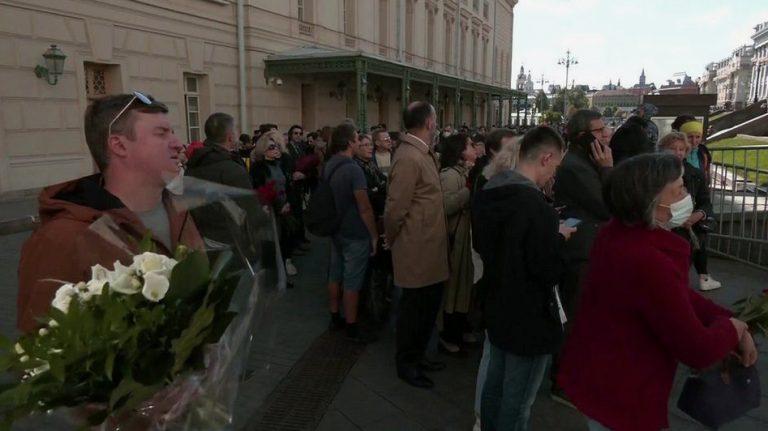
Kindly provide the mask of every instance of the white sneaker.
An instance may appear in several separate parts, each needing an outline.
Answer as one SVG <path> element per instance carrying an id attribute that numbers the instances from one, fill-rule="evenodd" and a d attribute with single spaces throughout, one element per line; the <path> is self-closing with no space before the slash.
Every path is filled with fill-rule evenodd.
<path id="1" fill-rule="evenodd" d="M 722 287 L 721 283 L 713 278 L 706 274 L 702 274 L 700 277 L 700 290 L 705 291 L 709 291 L 718 289 Z"/>
<path id="2" fill-rule="evenodd" d="M 294 276 L 298 274 L 298 272 L 297 268 L 293 264 L 291 259 L 286 259 L 285 263 L 285 267 L 287 275 L 290 276 Z"/>

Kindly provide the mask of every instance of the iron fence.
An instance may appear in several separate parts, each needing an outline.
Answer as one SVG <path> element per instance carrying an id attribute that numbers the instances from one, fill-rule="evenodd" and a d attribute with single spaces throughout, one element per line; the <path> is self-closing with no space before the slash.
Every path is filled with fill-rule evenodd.
<path id="1" fill-rule="evenodd" d="M 712 162 L 709 173 L 713 207 L 717 224 L 709 236 L 708 247 L 713 253 L 723 255 L 768 270 L 768 144 L 726 148 L 709 148 L 712 155 Z"/>

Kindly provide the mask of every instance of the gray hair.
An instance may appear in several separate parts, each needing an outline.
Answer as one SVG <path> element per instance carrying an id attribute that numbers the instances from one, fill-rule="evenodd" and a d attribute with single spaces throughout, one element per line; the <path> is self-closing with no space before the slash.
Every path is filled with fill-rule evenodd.
<path id="1" fill-rule="evenodd" d="M 677 131 L 672 131 L 661 138 L 658 143 L 657 148 L 658 151 L 662 151 L 668 148 L 675 142 L 680 141 L 684 142 L 688 148 L 688 152 L 690 152 L 690 143 L 688 142 L 687 135 L 681 132 Z"/>

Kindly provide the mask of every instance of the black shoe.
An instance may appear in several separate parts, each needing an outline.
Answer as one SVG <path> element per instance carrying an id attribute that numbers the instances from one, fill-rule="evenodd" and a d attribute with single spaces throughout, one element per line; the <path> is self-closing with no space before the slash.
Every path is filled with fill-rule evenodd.
<path id="1" fill-rule="evenodd" d="M 346 326 L 346 322 L 341 318 L 339 313 L 331 313 L 331 318 L 329 326 L 329 330 L 334 331 L 343 330 Z"/>
<path id="2" fill-rule="evenodd" d="M 376 342 L 378 340 L 378 336 L 375 334 L 362 331 L 357 331 L 357 333 L 350 333 L 349 330 L 346 336 L 348 341 L 358 344 L 368 344 Z"/>
<path id="3" fill-rule="evenodd" d="M 426 372 L 435 372 L 443 370 L 446 368 L 446 364 L 443 362 L 435 361 L 431 361 L 427 359 L 422 359 L 418 364 L 419 369 Z"/>
<path id="4" fill-rule="evenodd" d="M 428 389 L 434 387 L 434 382 L 423 374 L 420 370 L 416 369 L 409 369 L 398 372 L 398 377 L 410 385 L 415 387 Z"/>
<path id="5" fill-rule="evenodd" d="M 294 284 L 291 282 L 286 282 L 286 288 L 288 289 L 292 289 L 294 288 Z"/>

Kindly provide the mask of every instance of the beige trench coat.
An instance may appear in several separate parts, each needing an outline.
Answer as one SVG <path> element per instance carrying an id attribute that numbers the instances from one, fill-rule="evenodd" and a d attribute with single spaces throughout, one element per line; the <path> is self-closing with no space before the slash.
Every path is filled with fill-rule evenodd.
<path id="1" fill-rule="evenodd" d="M 449 237 L 450 276 L 446 288 L 444 304 L 444 311 L 448 313 L 468 313 L 471 305 L 474 269 L 472 261 L 472 249 L 470 213 L 470 189 L 466 186 L 468 170 L 460 166 L 443 169 L 440 176 Z"/>
<path id="2" fill-rule="evenodd" d="M 397 286 L 405 288 L 417 288 L 427 286 L 447 280 L 449 276 L 448 261 L 448 241 L 443 200 L 435 153 L 416 137 L 406 134 L 394 154 L 389 175 L 388 195 L 383 219 L 386 239 L 391 248 L 394 271 L 394 281 Z"/>

